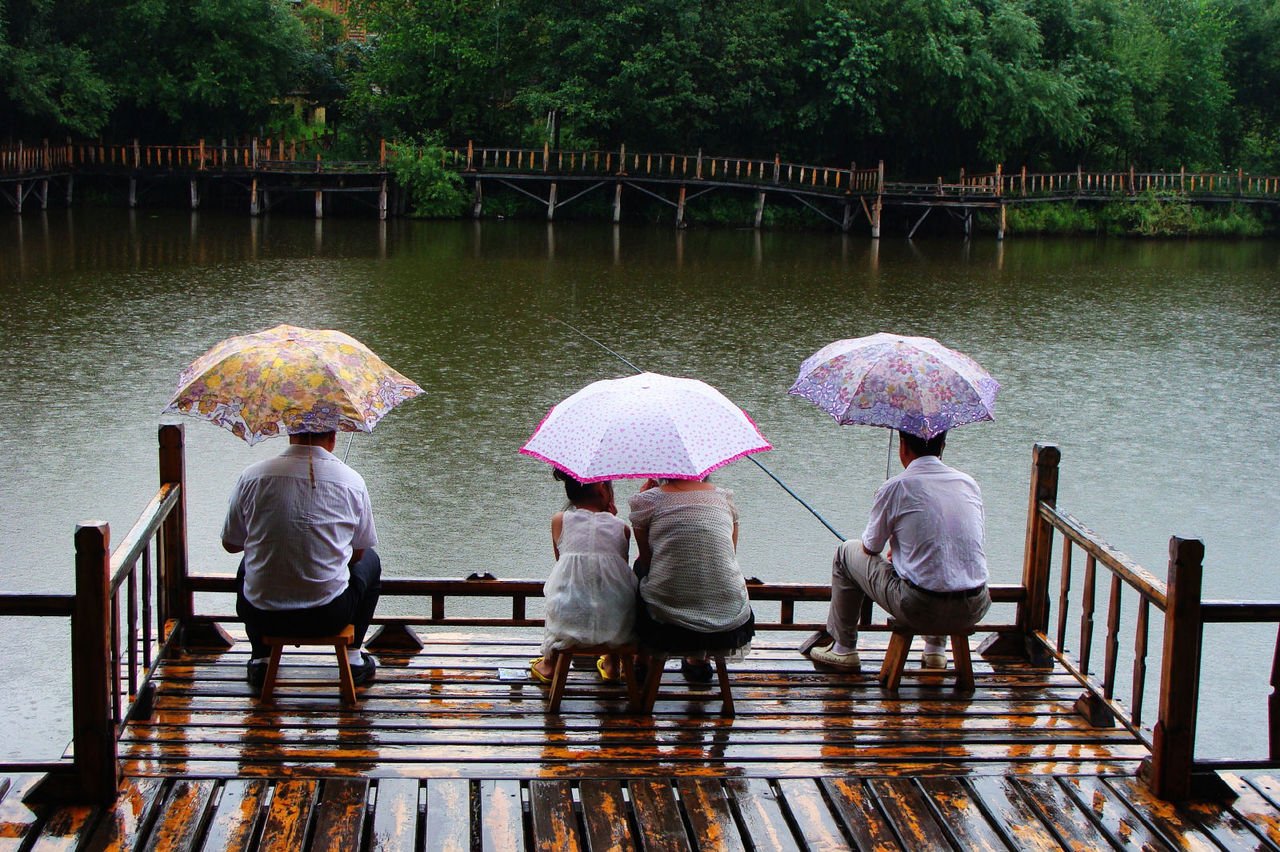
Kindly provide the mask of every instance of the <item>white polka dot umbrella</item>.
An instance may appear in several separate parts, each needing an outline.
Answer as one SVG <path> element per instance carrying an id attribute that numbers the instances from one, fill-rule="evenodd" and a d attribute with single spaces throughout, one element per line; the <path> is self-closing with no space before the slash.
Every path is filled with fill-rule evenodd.
<path id="1" fill-rule="evenodd" d="M 548 463 L 584 483 L 617 478 L 657 478 L 700 479 L 716 469 L 744 456 L 772 448 L 750 417 L 715 388 L 698 380 L 643 372 L 630 377 L 593 382 L 553 407 L 520 452 Z"/>

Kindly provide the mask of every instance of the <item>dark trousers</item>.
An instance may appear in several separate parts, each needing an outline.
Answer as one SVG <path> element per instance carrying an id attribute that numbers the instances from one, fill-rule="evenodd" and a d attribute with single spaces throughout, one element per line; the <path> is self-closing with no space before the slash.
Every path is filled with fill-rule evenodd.
<path id="1" fill-rule="evenodd" d="M 372 548 L 366 549 L 360 560 L 349 566 L 349 582 L 342 594 L 322 606 L 287 610 L 262 610 L 250 603 L 244 596 L 244 564 L 242 559 L 237 575 L 237 614 L 244 623 L 251 645 L 252 659 L 267 657 L 270 651 L 262 641 L 262 635 L 286 635 L 309 636 L 329 635 L 339 631 L 349 623 L 354 627 L 354 648 L 362 645 L 379 598 L 381 568 L 379 555 Z"/>

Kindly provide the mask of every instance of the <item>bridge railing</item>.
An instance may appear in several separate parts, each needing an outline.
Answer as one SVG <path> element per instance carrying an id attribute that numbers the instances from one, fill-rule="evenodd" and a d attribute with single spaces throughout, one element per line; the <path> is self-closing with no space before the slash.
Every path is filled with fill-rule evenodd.
<path id="1" fill-rule="evenodd" d="M 9 145 L 0 145 L 0 174 L 19 175 L 33 173 L 46 173 L 64 171 L 71 167 L 73 155 L 71 143 L 52 145 L 44 139 L 40 145 L 28 146 L 21 142 Z"/>
<path id="2" fill-rule="evenodd" d="M 1171 537 L 1167 581 L 1161 581 L 1056 505 L 1060 454 L 1054 445 L 1037 445 L 1034 450 L 1024 567 L 1025 602 L 1019 607 L 1018 624 L 1032 658 L 1047 654 L 1079 678 L 1086 688 L 1076 707 L 1097 725 L 1120 723 L 1152 749 L 1146 772 L 1152 791 L 1162 799 L 1182 800 L 1192 795 L 1196 779 L 1216 769 L 1278 767 L 1280 760 L 1280 631 L 1272 663 L 1267 734 L 1269 743 L 1267 756 L 1208 760 L 1196 759 L 1197 708 L 1202 681 L 1201 660 L 1205 624 L 1254 623 L 1280 625 L 1280 602 L 1202 601 L 1204 545 L 1200 540 Z M 1158 706 L 1153 728 L 1145 725 L 1148 656 L 1158 657 Z M 1051 587 L 1053 535 L 1061 536 L 1060 568 L 1056 591 Z M 1105 626 L 1095 634 L 1095 622 L 1099 616 L 1098 581 L 1106 587 Z M 1151 637 L 1156 619 L 1162 623 L 1162 642 L 1153 653 Z M 1093 651 L 1101 650 L 1101 671 L 1095 675 Z M 1080 576 L 1075 575 L 1078 558 L 1084 562 Z M 1081 582 L 1078 596 L 1071 590 L 1077 578 Z M 1124 616 L 1127 599 L 1133 615 Z M 1121 673 L 1122 657 L 1130 669 Z"/>
<path id="3" fill-rule="evenodd" d="M 883 169 L 841 168 L 786 162 L 777 157 L 770 159 L 709 155 L 700 151 L 692 154 L 641 152 L 628 152 L 625 145 L 616 150 L 552 150 L 548 145 L 541 148 L 486 148 L 469 143 L 466 147 L 445 148 L 442 165 L 461 171 L 548 175 L 571 175 L 592 177 L 639 178 L 757 184 L 763 189 L 772 186 L 824 190 L 834 192 L 874 193 L 883 182 Z"/>
<path id="4" fill-rule="evenodd" d="M 1246 174 L 1241 170 L 1231 172 L 1140 172 L 1132 168 L 1126 171 L 1088 171 L 1078 168 L 1073 171 L 1039 173 L 1028 171 L 1025 167 L 1017 172 L 1005 172 L 1001 169 L 991 173 L 961 174 L 961 185 L 985 188 L 997 195 L 1009 198 L 1069 196 L 1078 197 L 1130 196 L 1149 193 L 1220 198 L 1273 199 L 1280 197 L 1280 176 Z"/>
<path id="5" fill-rule="evenodd" d="M 0 174 L 19 175 L 29 173 L 87 170 L 111 172 L 166 171 L 203 172 L 225 171 L 346 172 L 377 172 L 385 169 L 386 157 L 385 142 L 381 144 L 379 159 L 364 161 L 339 161 L 323 159 L 310 141 L 261 140 L 253 139 L 246 142 L 226 143 L 209 143 L 204 140 L 185 145 L 170 144 L 162 145 L 143 144 L 136 140 L 124 143 L 86 142 L 67 142 L 57 145 L 25 146 L 21 143 L 0 147 Z"/>

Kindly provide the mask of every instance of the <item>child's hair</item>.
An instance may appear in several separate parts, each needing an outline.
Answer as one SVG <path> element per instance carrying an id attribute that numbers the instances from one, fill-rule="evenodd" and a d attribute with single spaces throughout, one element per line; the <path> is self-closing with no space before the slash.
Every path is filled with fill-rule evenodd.
<path id="1" fill-rule="evenodd" d="M 595 484 L 585 484 L 558 469 L 553 469 L 553 478 L 564 483 L 566 497 L 570 504 L 577 506 L 581 504 L 595 502 L 597 495 Z"/>

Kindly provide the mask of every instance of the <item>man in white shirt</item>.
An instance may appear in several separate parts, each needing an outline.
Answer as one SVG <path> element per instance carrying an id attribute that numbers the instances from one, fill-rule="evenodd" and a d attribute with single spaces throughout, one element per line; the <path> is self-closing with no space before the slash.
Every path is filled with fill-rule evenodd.
<path id="1" fill-rule="evenodd" d="M 970 630 L 986 614 L 991 602 L 987 586 L 988 574 L 984 552 L 984 512 L 980 490 L 973 478 L 940 462 L 947 433 L 928 440 L 900 431 L 899 456 L 905 471 L 885 482 L 876 492 L 868 524 L 860 539 L 841 543 L 833 560 L 832 595 L 826 630 L 835 640 L 830 646 L 810 648 L 809 655 L 812 661 L 835 669 L 860 670 L 857 648 L 859 613 L 867 596 L 898 620 L 925 633 L 924 666 L 938 669 L 946 666 L 945 635 Z"/>
<path id="2" fill-rule="evenodd" d="M 379 597 L 381 568 L 369 494 L 362 477 L 334 455 L 336 432 L 291 434 L 284 453 L 245 468 L 232 492 L 221 538 L 228 553 L 244 553 L 237 576 L 237 613 L 244 622 L 252 647 L 247 677 L 252 691 L 257 694 L 265 677 L 269 649 L 261 642 L 263 634 L 329 635 L 352 623 L 355 640 L 347 653 L 357 686 L 373 680 L 377 664 L 361 647 Z"/>

